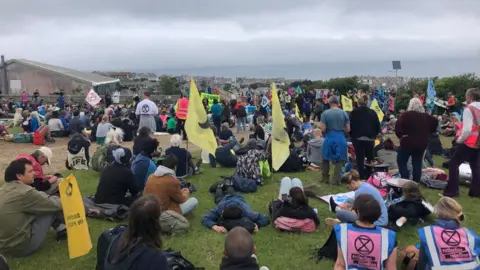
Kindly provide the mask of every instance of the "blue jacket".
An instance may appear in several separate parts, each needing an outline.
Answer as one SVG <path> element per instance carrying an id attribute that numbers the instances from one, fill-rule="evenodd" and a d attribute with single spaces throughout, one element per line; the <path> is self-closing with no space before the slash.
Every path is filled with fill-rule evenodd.
<path id="1" fill-rule="evenodd" d="M 135 178 L 135 181 L 137 184 L 139 192 L 143 192 L 146 182 L 148 178 L 151 174 L 155 172 L 156 168 L 156 167 L 153 161 L 150 157 L 145 155 L 141 153 L 137 155 L 132 163 L 131 168 Z"/>
<path id="2" fill-rule="evenodd" d="M 60 109 L 64 109 L 65 108 L 65 104 L 63 96 L 61 96 L 59 95 L 57 99 L 57 105 Z"/>
<path id="3" fill-rule="evenodd" d="M 228 194 L 217 205 L 217 206 L 202 217 L 202 224 L 206 227 L 210 228 L 216 224 L 222 213 L 225 208 L 233 206 L 236 206 L 242 209 L 244 217 L 247 217 L 260 227 L 268 226 L 269 222 L 269 218 L 262 213 L 254 212 L 249 206 L 243 197 L 239 195 L 232 195 Z"/>
<path id="4" fill-rule="evenodd" d="M 223 111 L 223 109 L 221 105 L 219 104 L 213 104 L 210 109 L 212 114 L 213 115 L 217 116 L 221 116 Z"/>
<path id="5" fill-rule="evenodd" d="M 69 128 L 69 126 L 66 119 L 64 118 L 66 117 L 60 117 L 60 119 L 65 130 L 68 130 Z"/>
<path id="6" fill-rule="evenodd" d="M 35 117 L 33 117 L 30 121 L 30 127 L 32 132 L 36 132 L 39 127 L 39 123 L 37 118 Z"/>

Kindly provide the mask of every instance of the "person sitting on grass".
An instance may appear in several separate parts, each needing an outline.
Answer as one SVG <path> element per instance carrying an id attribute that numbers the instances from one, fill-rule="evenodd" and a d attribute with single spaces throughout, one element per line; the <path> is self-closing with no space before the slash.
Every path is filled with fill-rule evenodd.
<path id="1" fill-rule="evenodd" d="M 189 199 L 190 191 L 188 188 L 181 188 L 181 182 L 175 178 L 175 170 L 179 160 L 173 155 L 168 155 L 163 161 L 162 165 L 158 166 L 155 172 L 149 176 L 145 186 L 144 193 L 145 195 L 150 194 L 155 195 L 160 201 L 162 211 L 172 210 L 181 215 L 186 215 L 194 210 L 198 204 L 198 199 L 191 197 Z"/>
<path id="2" fill-rule="evenodd" d="M 154 136 L 154 134 L 149 127 L 143 127 L 138 130 L 138 136 L 134 139 L 133 148 L 133 156 L 135 156 L 139 154 L 142 150 L 143 149 L 148 152 L 152 152 L 151 153 L 155 152 L 158 147 L 159 143 L 157 139 Z M 153 147 L 155 148 L 151 149 L 144 149 L 143 145 L 151 140 L 155 140 L 156 142 L 155 146 L 151 145 Z"/>
<path id="3" fill-rule="evenodd" d="M 251 232 L 258 232 L 259 228 L 267 226 L 269 223 L 269 218 L 261 213 L 255 212 L 253 211 L 242 196 L 234 194 L 228 194 L 216 205 L 217 206 L 202 217 L 202 224 L 206 227 L 211 229 L 219 233 L 225 233 L 235 227 L 240 226 L 245 228 Z"/>
<path id="4" fill-rule="evenodd" d="M 404 183 L 402 187 L 402 197 L 391 200 L 387 200 L 387 204 L 389 219 L 391 223 L 395 222 L 400 219 L 404 220 L 398 224 L 394 224 L 401 227 L 406 220 L 411 224 L 415 225 L 419 221 L 424 219 L 432 212 L 423 204 L 427 204 L 423 198 L 420 189 L 419 184 L 413 181 L 409 181 Z"/>
<path id="5" fill-rule="evenodd" d="M 98 125 L 96 129 L 96 142 L 101 145 L 105 143 L 104 142 L 109 131 L 113 126 L 109 121 L 109 117 L 107 114 L 103 114 L 101 122 Z"/>
<path id="6" fill-rule="evenodd" d="M 257 262 L 256 251 L 253 238 L 251 234 L 245 229 L 241 227 L 235 227 L 228 233 L 225 239 L 224 250 L 224 255 L 221 262 L 220 266 L 220 270 L 238 270 L 242 269 L 255 270 L 268 270 L 268 268 L 264 266 L 260 267 Z"/>
<path id="7" fill-rule="evenodd" d="M 310 163 L 310 168 L 313 169 L 319 169 L 321 166 L 323 161 L 322 154 L 322 149 L 324 140 L 321 129 L 315 129 L 314 128 L 313 133 L 314 138 L 308 141 L 307 146 L 307 159 Z"/>
<path id="8" fill-rule="evenodd" d="M 458 202 L 451 198 L 447 197 L 442 197 L 434 207 L 434 214 L 436 218 L 434 225 L 423 227 L 418 230 L 420 241 L 419 257 L 416 269 L 424 269 L 428 270 L 435 269 L 480 269 L 480 264 L 479 260 L 480 254 L 480 238 L 471 230 L 461 226 L 464 219 L 462 207 Z"/>
<path id="9" fill-rule="evenodd" d="M 351 171 L 343 175 L 341 179 L 341 183 L 345 185 L 350 190 L 355 192 L 355 199 L 362 194 L 368 194 L 372 196 L 377 200 L 379 205 L 381 209 L 381 213 L 378 218 L 379 219 L 374 221 L 374 225 L 383 227 L 388 226 L 388 212 L 384 201 L 378 189 L 373 186 L 372 185 L 361 180 L 359 174 L 356 170 L 351 170 Z M 337 205 L 331 196 L 329 203 L 330 211 L 336 213 L 337 219 L 328 218 L 324 221 L 329 225 L 332 226 L 339 223 L 353 223 L 359 218 L 356 212 L 351 210 L 351 206 L 345 205 Z"/>
<path id="10" fill-rule="evenodd" d="M 129 216 L 129 223 L 126 231 L 114 238 L 107 251 L 104 266 L 104 270 L 116 270 L 120 269 L 139 270 L 151 269 L 166 270 L 170 269 L 165 253 L 162 251 L 163 243 L 161 236 L 161 229 L 159 221 L 161 214 L 161 209 L 159 200 L 154 195 L 148 195 L 140 198 L 133 203 L 130 209 Z"/>
<path id="11" fill-rule="evenodd" d="M 285 219 L 299 220 L 303 228 L 309 227 L 308 231 L 313 231 L 320 223 L 317 214 L 316 209 L 312 209 L 308 204 L 308 200 L 304 193 L 302 181 L 297 178 L 291 179 L 285 176 L 281 181 L 279 199 L 272 202 L 270 209 L 272 219 L 272 223 L 275 223 L 275 228 L 283 228 L 279 223 L 285 222 Z M 301 231 L 305 231 L 301 228 L 297 228 Z M 276 220 L 281 219 L 283 220 Z"/>
<path id="12" fill-rule="evenodd" d="M 31 187 L 34 181 L 35 173 L 32 162 L 24 158 L 20 158 L 11 162 L 5 170 L 4 178 L 5 182 L 0 189 L 0 218 L 1 222 L 0 231 L 0 253 L 17 257 L 25 257 L 34 253 L 41 247 L 44 242 L 50 227 L 55 228 L 57 241 L 66 239 L 67 235 L 60 199 L 58 196 L 48 196 L 44 192 L 40 192 Z"/>
<path id="13" fill-rule="evenodd" d="M 377 227 L 374 223 L 378 220 L 381 215 L 381 208 L 377 200 L 372 195 L 363 193 L 356 197 L 353 204 L 353 210 L 358 218 L 354 223 L 346 223 L 335 225 L 334 229 L 338 246 L 337 249 L 337 259 L 335 263 L 334 269 L 378 269 L 393 270 L 397 269 L 396 263 L 397 257 L 397 244 L 395 232 L 384 228 Z"/>
<path id="14" fill-rule="evenodd" d="M 46 164 L 50 165 L 51 158 L 53 157 L 53 153 L 51 149 L 47 147 L 41 147 L 31 154 L 21 154 L 16 157 L 16 159 L 25 159 L 29 160 L 32 164 L 34 172 L 34 181 L 32 182 L 32 186 L 39 191 L 42 191 L 50 195 L 58 191 L 58 175 L 44 175 L 42 166 Z"/>
<path id="15" fill-rule="evenodd" d="M 263 150 L 259 150 L 257 142 L 261 142 L 255 139 L 251 139 L 247 141 L 247 146 L 239 151 L 237 151 L 237 162 L 235 171 L 234 176 L 234 185 L 236 190 L 247 193 L 248 192 L 255 192 L 257 188 L 257 185 L 263 185 L 263 178 L 261 174 L 259 162 L 266 159 L 268 155 L 267 151 Z"/>
<path id="16" fill-rule="evenodd" d="M 156 168 L 154 161 L 153 162 L 152 157 L 158 143 L 155 139 L 147 139 L 142 143 L 141 153 L 137 154 L 132 162 L 131 166 L 131 170 L 133 173 L 139 192 L 143 192 L 147 179 L 155 172 Z M 146 127 L 141 127 L 146 129 L 150 130 L 150 128 Z"/>
<path id="17" fill-rule="evenodd" d="M 201 159 L 196 163 L 198 164 L 193 164 L 193 159 L 191 153 L 187 150 L 181 146 L 182 140 L 181 136 L 178 134 L 174 134 L 170 140 L 170 147 L 166 149 L 165 154 L 168 155 L 172 154 L 176 156 L 178 160 L 178 165 L 176 168 L 176 173 L 177 177 L 183 179 L 194 174 L 199 171 L 199 167 L 201 164 Z"/>
<path id="18" fill-rule="evenodd" d="M 168 120 L 167 121 L 167 132 L 170 134 L 175 134 L 176 130 L 176 127 L 177 123 L 175 115 L 170 115 Z"/>
<path id="19" fill-rule="evenodd" d="M 227 123 L 224 123 L 221 125 L 221 129 L 219 133 L 218 134 L 218 138 L 221 146 L 229 143 L 233 137 L 234 140 L 235 138 L 235 137 L 229 126 L 228 121 Z"/>
<path id="20" fill-rule="evenodd" d="M 124 205 L 128 207 L 136 200 L 139 195 L 139 191 L 133 174 L 129 167 L 132 155 L 130 150 L 127 148 L 118 148 L 113 151 L 114 162 L 106 166 L 101 173 L 99 182 L 94 200 L 98 204 L 105 204 L 105 203 L 117 205 Z"/>

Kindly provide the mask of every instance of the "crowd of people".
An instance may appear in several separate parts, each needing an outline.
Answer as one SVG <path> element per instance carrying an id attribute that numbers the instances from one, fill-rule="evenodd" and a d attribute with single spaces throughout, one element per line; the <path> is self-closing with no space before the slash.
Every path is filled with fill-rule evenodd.
<path id="1" fill-rule="evenodd" d="M 253 193 L 262 188 L 272 172 L 272 141 L 271 92 L 256 96 L 251 93 L 230 103 L 215 101 L 211 104 L 204 100 L 205 111 L 211 116 L 211 128 L 218 144 L 215 154 L 196 161 L 190 151 L 183 146 L 183 140 L 189 139 L 184 127 L 188 112 L 189 99 L 183 95 L 174 106 L 159 107 L 146 92 L 142 101 L 137 98 L 131 107 L 106 104 L 95 109 L 66 106 L 61 98 L 55 107 L 45 107 L 40 99 L 36 110 L 23 101 L 23 114 L 19 122 L 26 133 L 40 134 L 48 142 L 53 142 L 52 137 L 69 137 L 66 165 L 68 169 L 93 169 L 100 173 L 98 186 L 93 199 L 95 204 L 121 205 L 129 208 L 128 227 L 116 235 L 103 253 L 106 258 L 97 258 L 105 269 L 151 269 L 169 269 L 167 254 L 162 251 L 162 234 L 188 233 L 188 217 L 200 203 L 192 194 L 199 191 L 188 179 L 201 172 L 202 163 L 234 169 L 233 174 L 213 184 L 209 189 L 216 206 L 202 216 L 202 225 L 218 233 L 226 233 L 224 256 L 219 269 L 268 269 L 259 266 L 251 234 L 270 224 L 280 231 L 313 233 L 320 225 L 318 210 L 310 206 L 308 197 L 318 198 L 318 185 L 304 186 L 300 179 L 285 177 L 281 180 L 278 198 L 268 205 L 267 214 L 253 211 L 241 193 Z M 331 197 L 328 204 L 335 217 L 325 219 L 325 223 L 331 226 L 337 243 L 333 249 L 336 253 L 335 269 L 396 269 L 398 254 L 396 232 L 402 225 L 399 219 L 416 225 L 432 214 L 436 217 L 435 224 L 418 229 L 419 246 L 411 248 L 416 255 L 417 269 L 442 269 L 449 266 L 464 269 L 479 269 L 479 239 L 474 232 L 462 227 L 464 216 L 461 205 L 452 198 L 459 196 L 459 165 L 469 162 L 472 172 L 469 196 L 480 197 L 478 124 L 480 120 L 480 88 L 466 90 L 467 108 L 463 111 L 462 122 L 454 125 L 455 138 L 449 163 L 448 179 L 442 197 L 432 209 L 420 193 L 425 158 L 431 153 L 430 141 L 445 127 L 437 117 L 426 113 L 422 100 L 414 96 L 410 101 L 407 110 L 394 114 L 394 93 L 384 100 L 385 118 L 381 119 L 369 106 L 376 93 L 350 92 L 346 94 L 353 100 L 353 111 L 346 112 L 335 90 L 325 94 L 281 91 L 279 96 L 290 142 L 290 155 L 278 171 L 288 173 L 308 170 L 319 173 L 322 183 L 344 186 L 355 193 L 352 199 L 340 204 Z M 0 228 L 0 253 L 10 256 L 23 257 L 33 254 L 41 247 L 51 226 L 55 230 L 57 241 L 67 237 L 58 190 L 61 174 L 45 175 L 42 167 L 49 164 L 54 154 L 50 148 L 42 146 L 30 154 L 20 154 L 6 167 L 4 179 L 6 183 L 0 189 L 0 219 L 5 221 Z M 395 191 L 383 192 L 387 184 L 374 182 L 380 167 L 385 178 L 397 177 L 406 181 Z M 163 152 L 154 132 L 171 132 L 169 147 Z M 460 235 L 456 248 L 441 241 L 445 233 Z M 356 247 L 361 240 L 372 242 L 368 255 Z M 386 135 L 390 130 L 401 141 L 398 147 Z M 92 141 L 100 145 L 92 156 L 89 151 Z M 232 115 L 237 125 L 236 133 L 230 129 Z M 123 141 L 133 141 L 133 149 L 124 146 Z M 247 140 L 238 135 L 249 132 Z M 253 113 L 246 110 L 251 106 L 256 108 Z"/>

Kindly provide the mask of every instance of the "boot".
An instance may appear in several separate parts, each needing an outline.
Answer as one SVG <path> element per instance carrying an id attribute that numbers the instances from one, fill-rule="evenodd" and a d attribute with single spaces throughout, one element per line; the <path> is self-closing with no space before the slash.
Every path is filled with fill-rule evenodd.
<path id="1" fill-rule="evenodd" d="M 330 183 L 329 170 L 330 172 L 330 164 L 328 160 L 323 160 L 322 165 L 322 178 L 321 182 L 326 183 Z"/>
<path id="2" fill-rule="evenodd" d="M 335 161 L 334 164 L 334 174 L 332 178 L 333 182 L 332 184 L 336 185 L 340 185 L 341 176 L 340 174 L 344 166 L 344 162 L 342 161 Z"/>

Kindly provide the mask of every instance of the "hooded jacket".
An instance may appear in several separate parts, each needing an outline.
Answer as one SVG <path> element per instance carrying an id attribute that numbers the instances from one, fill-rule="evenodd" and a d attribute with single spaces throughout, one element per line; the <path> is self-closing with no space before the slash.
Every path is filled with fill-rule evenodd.
<path id="1" fill-rule="evenodd" d="M 202 224 L 206 227 L 210 228 L 215 225 L 216 225 L 218 220 L 221 216 L 224 209 L 235 206 L 241 208 L 243 213 L 243 216 L 248 218 L 260 227 L 268 226 L 269 222 L 269 218 L 261 213 L 255 212 L 251 209 L 242 196 L 229 194 L 224 197 L 218 204 L 217 206 L 202 217 Z"/>
<path id="2" fill-rule="evenodd" d="M 174 171 L 164 166 L 158 166 L 155 172 L 149 176 L 144 189 L 144 194 L 151 194 L 156 196 L 160 201 L 162 211 L 172 210 L 181 215 L 182 215 L 180 205 L 188 200 L 188 196 L 183 193 L 180 185 L 180 181 L 176 179 Z"/>
<path id="3" fill-rule="evenodd" d="M 307 159 L 308 161 L 317 165 L 319 165 L 323 162 L 322 149 L 324 140 L 323 138 L 317 139 L 315 138 L 309 141 L 308 140 L 307 149 Z"/>
<path id="4" fill-rule="evenodd" d="M 139 191 L 141 192 L 144 190 L 145 184 L 149 176 L 153 173 L 154 173 L 156 168 L 154 163 L 152 159 L 148 156 L 141 152 L 141 153 L 137 155 L 132 163 L 131 168 L 132 171 L 135 177 L 135 181 L 137 184 Z"/>

